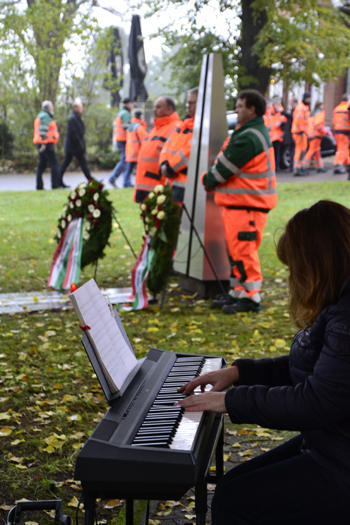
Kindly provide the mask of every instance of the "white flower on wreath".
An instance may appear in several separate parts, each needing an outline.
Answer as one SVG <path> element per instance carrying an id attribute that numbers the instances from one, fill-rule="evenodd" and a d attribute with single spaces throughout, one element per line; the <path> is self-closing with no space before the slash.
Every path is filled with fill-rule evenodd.
<path id="1" fill-rule="evenodd" d="M 99 209 L 95 209 L 93 212 L 93 217 L 96 218 L 100 217 L 101 215 L 101 211 Z"/>
<path id="2" fill-rule="evenodd" d="M 69 214 L 67 218 L 68 222 L 71 222 L 72 218 L 72 215 Z"/>
<path id="3" fill-rule="evenodd" d="M 90 234 L 86 231 L 84 231 L 83 234 L 83 238 L 86 240 L 88 240 L 90 236 Z"/>
<path id="4" fill-rule="evenodd" d="M 97 202 L 99 198 L 99 194 L 97 193 L 95 193 L 93 197 L 94 201 Z"/>
<path id="5" fill-rule="evenodd" d="M 163 195 L 159 195 L 157 198 L 157 204 L 161 204 L 165 202 L 166 201 L 166 197 L 163 193 Z"/>
<path id="6" fill-rule="evenodd" d="M 65 204 L 63 208 L 63 211 L 64 213 L 67 212 L 68 208 L 67 204 Z"/>
<path id="7" fill-rule="evenodd" d="M 76 195 L 76 194 L 75 190 L 73 190 L 70 195 L 71 198 L 74 199 Z"/>
<path id="8" fill-rule="evenodd" d="M 91 227 L 91 223 L 88 221 L 86 222 L 85 223 L 85 230 L 88 231 L 89 231 Z"/>
<path id="9" fill-rule="evenodd" d="M 158 208 L 154 208 L 151 212 L 152 215 L 156 215 L 158 210 L 156 209 Z"/>
<path id="10" fill-rule="evenodd" d="M 58 235 L 56 236 L 60 239 L 61 238 L 61 234 L 60 230 L 58 230 L 56 235 Z"/>
<path id="11" fill-rule="evenodd" d="M 67 221 L 63 220 L 61 222 L 61 227 L 64 229 L 66 226 L 66 222 Z"/>
<path id="12" fill-rule="evenodd" d="M 152 199 L 154 196 L 155 195 L 154 192 L 150 192 L 148 196 L 148 198 Z"/>
<path id="13" fill-rule="evenodd" d="M 80 189 L 78 193 L 80 197 L 82 197 L 86 194 L 86 190 L 83 188 L 81 189 Z"/>
<path id="14" fill-rule="evenodd" d="M 74 203 L 72 202 L 70 202 L 70 208 L 73 209 L 74 207 Z"/>
<path id="15" fill-rule="evenodd" d="M 150 218 L 148 217 L 146 217 L 145 220 L 146 223 L 149 223 L 150 222 Z"/>
<path id="16" fill-rule="evenodd" d="M 83 202 L 79 199 L 75 201 L 77 202 L 75 203 L 77 207 L 81 207 L 82 203 Z"/>
<path id="17" fill-rule="evenodd" d="M 153 236 L 154 236 L 156 232 L 157 231 L 155 227 L 154 227 L 150 229 L 149 234 Z"/>
<path id="18" fill-rule="evenodd" d="M 162 193 L 164 189 L 164 186 L 162 185 L 157 185 L 156 187 L 155 185 L 154 192 L 156 193 L 160 192 Z"/>
<path id="19" fill-rule="evenodd" d="M 95 209 L 94 205 L 93 204 L 89 204 L 91 205 L 88 205 L 88 211 L 91 213 L 93 213 Z"/>
<path id="20" fill-rule="evenodd" d="M 161 220 L 164 219 L 165 215 L 164 211 L 162 210 L 158 212 L 157 217 L 160 221 Z"/>
<path id="21" fill-rule="evenodd" d="M 140 207 L 142 211 L 145 211 L 147 207 L 146 204 L 143 203 L 143 205 L 142 203 Z"/>

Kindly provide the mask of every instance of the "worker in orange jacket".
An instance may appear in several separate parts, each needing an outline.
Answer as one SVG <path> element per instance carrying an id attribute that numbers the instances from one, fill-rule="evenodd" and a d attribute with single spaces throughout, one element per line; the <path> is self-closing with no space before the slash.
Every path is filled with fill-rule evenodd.
<path id="1" fill-rule="evenodd" d="M 176 127 L 180 124 L 180 120 L 176 110 L 175 102 L 171 97 L 163 96 L 156 100 L 154 108 L 154 127 L 150 132 L 147 138 L 142 142 L 138 158 L 135 183 L 135 189 L 133 197 L 134 201 L 140 203 L 145 199 L 155 186 L 161 184 L 166 185 L 166 178 L 160 173 L 159 162 L 160 154 L 164 144 Z"/>
<path id="2" fill-rule="evenodd" d="M 52 189 L 60 188 L 60 177 L 58 160 L 55 152 L 54 145 L 58 142 L 59 134 L 56 123 L 53 119 L 54 109 L 53 103 L 47 100 L 42 103 L 42 109 L 34 121 L 34 132 L 33 143 L 37 146 L 38 150 L 39 160 L 36 175 L 36 190 L 43 190 L 43 184 L 42 175 L 49 162 L 51 169 L 51 185 Z"/>
<path id="3" fill-rule="evenodd" d="M 131 182 L 131 175 L 134 169 L 137 165 L 138 156 L 142 142 L 147 138 L 148 134 L 146 130 L 147 123 L 141 119 L 142 114 L 140 110 L 135 112 L 135 117 L 133 117 L 127 131 L 126 138 L 126 159 L 127 167 L 124 173 L 123 187 L 133 187 L 133 184 Z"/>
<path id="4" fill-rule="evenodd" d="M 308 150 L 304 158 L 306 163 L 306 167 L 309 167 L 311 159 L 316 167 L 318 172 L 326 172 L 321 155 L 321 142 L 326 133 L 325 128 L 325 112 L 323 102 L 317 101 L 313 112 L 309 119 L 309 126 L 307 131 L 308 143 Z"/>
<path id="5" fill-rule="evenodd" d="M 108 179 L 108 180 L 113 187 L 117 187 L 116 186 L 115 180 L 125 171 L 127 166 L 126 161 L 126 156 L 125 152 L 126 148 L 126 132 L 131 121 L 131 112 L 133 108 L 133 103 L 130 98 L 126 98 L 122 100 L 123 106 L 115 119 L 114 128 L 114 140 L 117 145 L 118 150 L 120 155 L 120 160 L 116 165 Z"/>
<path id="6" fill-rule="evenodd" d="M 281 99 L 278 97 L 274 97 L 272 104 L 268 111 L 269 115 L 269 132 L 271 141 L 274 149 L 276 170 L 277 172 L 280 168 L 280 164 L 281 146 L 283 142 L 284 128 L 287 118 L 282 114 L 283 108 L 281 104 Z"/>
<path id="7" fill-rule="evenodd" d="M 216 162 L 201 178 L 206 191 L 215 191 L 215 203 L 221 207 L 226 241 L 231 265 L 230 286 L 228 297 L 218 297 L 213 303 L 213 307 L 221 309 L 224 313 L 231 314 L 238 312 L 257 311 L 261 310 L 261 298 L 260 293 L 263 281 L 258 253 L 258 249 L 262 240 L 268 212 L 277 205 L 277 196 L 274 151 L 263 117 L 266 107 L 265 99 L 257 90 L 246 89 L 239 94 L 236 106 L 237 118 L 239 125 L 232 134 L 225 150 L 217 156 Z"/>
<path id="8" fill-rule="evenodd" d="M 292 137 L 295 143 L 294 165 L 295 169 L 294 176 L 303 176 L 308 174 L 306 168 L 306 163 L 304 159 L 307 149 L 307 131 L 309 123 L 308 121 L 310 114 L 309 108 L 311 100 L 311 93 L 307 91 L 303 94 L 303 99 L 297 105 L 293 113 L 293 118 L 291 131 L 292 133 Z"/>
<path id="9" fill-rule="evenodd" d="M 341 103 L 333 110 L 333 118 L 332 122 L 333 126 L 334 134 L 337 146 L 337 151 L 334 160 L 334 174 L 340 174 L 348 172 L 348 181 L 350 178 L 350 160 L 349 156 L 350 128 L 349 103 L 349 94 L 345 94 L 342 96 Z M 341 167 L 345 166 L 346 170 Z"/>
<path id="10" fill-rule="evenodd" d="M 184 195 L 187 178 L 187 172 L 192 144 L 194 122 L 198 93 L 198 88 L 194 88 L 188 91 L 187 96 L 186 108 L 188 113 L 176 128 L 166 142 L 160 154 L 159 162 L 161 174 L 167 178 L 173 189 L 172 197 L 175 202 L 182 203 L 184 199 Z"/>

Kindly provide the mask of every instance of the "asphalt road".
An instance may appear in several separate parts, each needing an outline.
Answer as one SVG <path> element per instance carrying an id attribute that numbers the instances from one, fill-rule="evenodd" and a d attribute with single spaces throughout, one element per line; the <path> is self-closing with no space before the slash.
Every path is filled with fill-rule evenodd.
<path id="1" fill-rule="evenodd" d="M 312 169 L 309 175 L 304 177 L 295 177 L 289 172 L 277 172 L 277 183 L 290 182 L 315 182 L 329 180 L 347 180 L 347 174 L 337 175 L 333 175 L 333 168 L 331 159 L 325 159 L 325 166 L 327 169 L 326 173 L 318 173 Z M 19 174 L 6 174 L 0 173 L 0 191 L 28 191 L 35 190 L 35 173 Z M 67 172 L 64 177 L 65 184 L 69 185 L 71 188 L 75 188 L 79 183 L 86 180 L 82 172 Z M 100 171 L 98 172 L 93 172 L 92 176 L 104 183 L 108 189 L 114 189 L 108 181 L 111 171 Z M 51 189 L 49 169 L 43 174 L 44 188 L 47 190 Z M 117 186 L 121 188 L 122 182 L 122 176 L 117 181 Z"/>

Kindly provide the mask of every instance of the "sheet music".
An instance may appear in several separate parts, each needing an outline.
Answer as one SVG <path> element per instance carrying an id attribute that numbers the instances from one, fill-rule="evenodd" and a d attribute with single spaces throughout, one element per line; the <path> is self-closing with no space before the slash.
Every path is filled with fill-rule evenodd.
<path id="1" fill-rule="evenodd" d="M 72 302 L 82 323 L 90 327 L 86 332 L 89 338 L 112 391 L 116 392 L 122 388 L 124 382 L 134 368 L 137 364 L 137 359 L 128 346 L 120 330 L 104 297 L 93 278 L 85 284 L 68 296 Z"/>

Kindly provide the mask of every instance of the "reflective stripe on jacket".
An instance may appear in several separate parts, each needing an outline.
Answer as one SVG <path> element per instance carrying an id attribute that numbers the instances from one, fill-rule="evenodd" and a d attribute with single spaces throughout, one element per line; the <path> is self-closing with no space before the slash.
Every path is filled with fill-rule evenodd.
<path id="1" fill-rule="evenodd" d="M 147 138 L 148 134 L 144 127 L 139 123 L 132 122 L 129 126 L 126 136 L 126 162 L 137 162 L 140 149 L 142 141 Z"/>
<path id="2" fill-rule="evenodd" d="M 164 145 L 159 158 L 159 165 L 165 164 L 170 175 L 168 178 L 170 185 L 174 187 L 174 192 L 178 195 L 183 195 L 185 186 L 187 179 L 187 172 L 192 144 L 194 122 L 194 118 L 193 117 L 187 118 L 180 122 L 179 126 L 175 129 Z"/>
<path id="3" fill-rule="evenodd" d="M 280 106 L 278 111 L 276 111 L 275 107 L 271 106 L 268 111 L 269 111 L 270 119 L 269 121 L 270 125 L 269 131 L 271 142 L 278 141 L 283 143 L 283 137 L 284 133 L 281 127 L 287 120 L 287 118 L 281 114 L 281 110 L 282 112 L 284 107 Z"/>
<path id="4" fill-rule="evenodd" d="M 307 135 L 309 140 L 316 138 L 322 138 L 326 132 L 324 127 L 325 125 L 325 110 L 317 109 L 312 115 L 309 119 L 309 125 L 307 131 Z"/>
<path id="5" fill-rule="evenodd" d="M 294 133 L 306 133 L 308 128 L 308 121 L 310 114 L 309 107 L 301 101 L 300 101 L 295 108 L 293 114 L 293 118 L 291 132 Z"/>
<path id="6" fill-rule="evenodd" d="M 137 190 L 151 191 L 157 184 L 166 184 L 166 178 L 160 174 L 159 163 L 159 157 L 162 149 L 166 141 L 177 126 L 179 125 L 180 121 L 178 114 L 175 112 L 169 116 L 161 117 L 154 119 L 154 127 L 150 132 L 147 138 L 142 142 L 138 158 L 138 162 L 137 166 L 135 184 L 134 201 Z"/>
<path id="7" fill-rule="evenodd" d="M 256 117 L 233 132 L 229 143 L 223 154 L 218 154 L 217 163 L 203 176 L 203 184 L 210 188 L 215 187 L 215 202 L 221 206 L 237 208 L 251 208 L 269 211 L 275 207 L 277 200 L 274 151 L 269 136 L 268 131 L 263 122 L 263 117 Z"/>
<path id="8" fill-rule="evenodd" d="M 343 101 L 333 110 L 333 117 L 332 121 L 333 127 L 335 132 L 350 131 L 349 105 L 348 101 Z"/>
<path id="9" fill-rule="evenodd" d="M 51 114 L 46 110 L 42 110 L 38 115 L 34 122 L 34 129 L 33 144 L 46 144 L 50 143 L 54 144 L 58 143 L 59 135 L 58 129 L 56 123 L 53 119 Z"/>
<path id="10" fill-rule="evenodd" d="M 115 142 L 125 142 L 126 140 L 126 130 L 125 126 L 126 124 L 130 124 L 131 120 L 131 116 L 130 112 L 127 108 L 123 107 L 119 112 L 114 122 L 114 138 Z"/>

